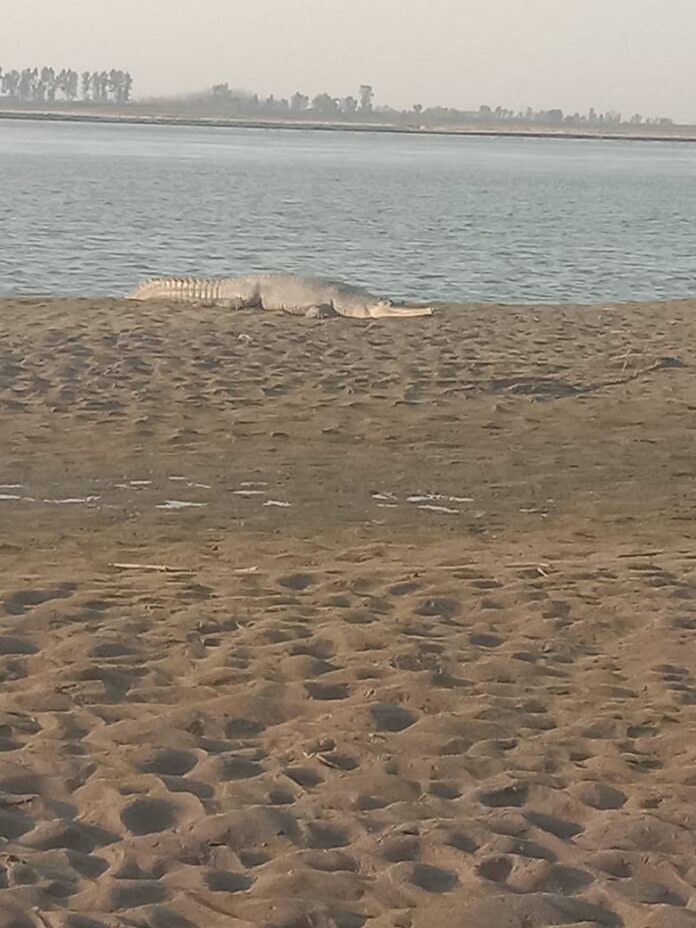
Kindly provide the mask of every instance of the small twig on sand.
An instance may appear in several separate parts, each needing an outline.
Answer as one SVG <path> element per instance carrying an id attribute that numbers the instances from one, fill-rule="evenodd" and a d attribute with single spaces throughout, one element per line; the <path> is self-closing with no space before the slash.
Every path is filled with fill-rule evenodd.
<path id="1" fill-rule="evenodd" d="M 666 552 L 663 550 L 652 550 L 650 551 L 636 552 L 619 554 L 616 558 L 622 559 L 641 558 L 646 557 L 650 557 L 664 554 Z"/>
<path id="2" fill-rule="evenodd" d="M 435 565 L 435 569 L 444 570 L 458 570 L 472 568 L 479 566 L 477 562 L 473 561 L 460 564 L 447 564 Z"/>
<path id="3" fill-rule="evenodd" d="M 547 568 L 551 567 L 549 563 L 542 561 L 531 561 L 527 562 L 519 562 L 509 563 L 504 566 L 512 568 L 528 568 L 541 566 Z"/>
<path id="4" fill-rule="evenodd" d="M 644 342 L 640 352 L 635 354 L 636 358 L 636 369 L 635 373 L 638 375 L 639 365 L 643 358 L 644 358 L 647 346 L 647 342 Z M 621 376 L 624 377 L 629 359 L 628 354 L 623 365 L 622 372 Z"/>
<path id="5" fill-rule="evenodd" d="M 632 372 L 623 377 L 625 366 L 620 378 L 612 380 L 607 380 L 594 384 L 595 387 L 599 387 L 614 386 L 626 384 L 652 372 L 672 366 L 679 366 L 666 363 L 664 359 L 661 359 L 644 368 L 637 368 Z M 642 352 L 639 358 L 643 356 Z"/>
<path id="6" fill-rule="evenodd" d="M 167 573 L 190 573 L 193 571 L 189 568 L 182 568 L 165 565 L 140 563 L 112 563 L 109 566 L 115 569 L 124 570 L 140 570 Z"/>
<path id="7" fill-rule="evenodd" d="M 544 571 L 550 569 L 551 565 L 545 562 L 524 562 L 522 563 L 511 563 L 503 564 L 504 567 L 514 569 L 535 569 L 545 574 Z M 451 564 L 435 565 L 434 569 L 445 570 L 457 570 L 480 567 L 480 563 L 474 561 L 461 564 Z"/>

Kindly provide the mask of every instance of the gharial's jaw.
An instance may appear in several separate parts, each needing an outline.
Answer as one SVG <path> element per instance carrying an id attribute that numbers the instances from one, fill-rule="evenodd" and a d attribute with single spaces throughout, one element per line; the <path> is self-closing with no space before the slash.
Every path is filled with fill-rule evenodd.
<path id="1" fill-rule="evenodd" d="M 396 318 L 419 317 L 431 316 L 435 313 L 433 307 L 399 306 L 380 305 L 371 308 L 369 314 L 370 318 Z"/>

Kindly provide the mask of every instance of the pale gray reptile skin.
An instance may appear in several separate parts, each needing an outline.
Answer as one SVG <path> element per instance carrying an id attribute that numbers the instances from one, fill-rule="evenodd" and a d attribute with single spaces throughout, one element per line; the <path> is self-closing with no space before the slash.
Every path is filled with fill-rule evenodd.
<path id="1" fill-rule="evenodd" d="M 128 300 L 166 300 L 217 305 L 231 309 L 255 308 L 319 318 L 337 316 L 359 319 L 380 318 L 403 318 L 433 315 L 433 308 L 428 306 L 399 305 L 388 299 L 379 297 L 360 287 L 321 278 L 286 274 L 265 274 L 218 278 L 172 277 L 151 279 L 141 284 L 128 294 Z"/>

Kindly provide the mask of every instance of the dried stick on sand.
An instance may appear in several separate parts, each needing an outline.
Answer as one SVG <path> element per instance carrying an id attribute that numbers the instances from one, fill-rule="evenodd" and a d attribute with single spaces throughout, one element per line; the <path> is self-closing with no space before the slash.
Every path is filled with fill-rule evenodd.
<path id="1" fill-rule="evenodd" d="M 166 565 L 139 563 L 112 563 L 109 566 L 115 569 L 124 570 L 139 570 L 169 573 L 190 573 L 193 571 L 189 568 L 183 568 Z"/>

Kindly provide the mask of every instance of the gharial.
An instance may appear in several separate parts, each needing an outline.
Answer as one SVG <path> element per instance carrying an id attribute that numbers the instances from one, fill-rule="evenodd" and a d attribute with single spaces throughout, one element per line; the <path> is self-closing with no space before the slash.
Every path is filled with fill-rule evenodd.
<path id="1" fill-rule="evenodd" d="M 237 277 L 207 278 L 183 277 L 164 277 L 146 280 L 128 294 L 127 298 L 133 300 L 166 300 L 217 305 L 230 309 L 254 308 L 273 311 L 282 311 L 311 318 L 324 318 L 339 316 L 359 319 L 396 318 L 432 316 L 433 307 L 399 304 L 390 299 L 378 297 L 361 287 L 327 279 L 288 274 L 262 274 Z"/>

